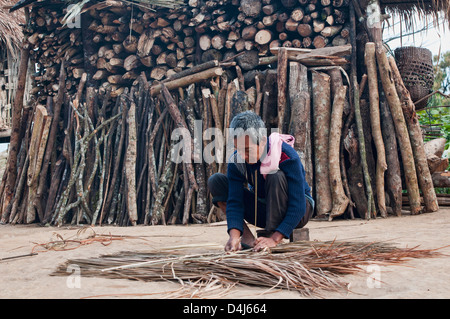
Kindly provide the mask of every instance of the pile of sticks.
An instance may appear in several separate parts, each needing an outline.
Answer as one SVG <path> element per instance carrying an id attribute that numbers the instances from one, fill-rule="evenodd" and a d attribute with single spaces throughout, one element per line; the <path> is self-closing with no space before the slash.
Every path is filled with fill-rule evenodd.
<path id="1" fill-rule="evenodd" d="M 27 36 L 27 41 L 24 46 L 29 51 L 30 57 L 38 66 L 37 72 L 33 72 L 31 76 L 33 83 L 33 88 L 30 93 L 37 101 L 45 103 L 47 96 L 55 96 L 60 89 L 58 81 L 59 71 L 63 60 L 69 61 L 66 64 L 66 80 L 64 84 L 66 90 L 72 93 L 76 92 L 76 87 L 84 71 L 84 65 L 83 48 L 80 28 L 70 28 L 63 25 L 63 17 L 61 15 L 59 6 L 46 7 L 36 7 L 30 14 L 29 22 L 24 28 L 24 32 Z"/>
<path id="2" fill-rule="evenodd" d="M 73 28 L 63 20 L 66 9 L 64 4 L 43 5 L 39 2 L 33 6 L 25 28 L 26 40 L 23 47 L 8 163 L 0 188 L 1 223 L 41 223 L 55 225 L 70 223 L 133 225 L 145 224 L 201 223 L 225 219 L 211 204 L 206 182 L 213 173 L 226 171 L 224 145 L 219 145 L 212 156 L 217 161 L 207 162 L 188 151 L 188 161 L 174 161 L 173 157 L 182 156 L 172 135 L 174 129 L 183 129 L 204 154 L 213 137 L 196 135 L 196 124 L 201 122 L 201 134 L 209 128 L 216 128 L 224 134 L 235 114 L 250 109 L 263 118 L 268 129 L 276 128 L 295 137 L 295 147 L 305 167 L 306 177 L 317 203 L 316 214 L 332 219 L 347 212 L 352 218 L 354 207 L 360 217 L 387 216 L 388 207 L 399 216 L 402 206 L 402 178 L 405 182 L 412 214 L 421 212 L 419 184 L 427 212 L 437 210 L 436 198 L 426 160 L 423 156 L 423 141 L 412 104 L 396 72 L 395 63 L 380 52 L 374 64 L 374 51 L 370 44 L 365 48 L 367 76 L 358 84 L 356 68 L 356 29 L 355 14 L 346 1 L 199 1 L 174 9 L 153 10 L 139 5 L 107 0 L 89 5 L 80 18 L 80 28 Z M 33 84 L 33 99 L 23 108 L 23 91 L 29 63 L 39 65 Z M 300 25 L 313 25 L 312 45 L 298 44 Z M 380 108 L 376 107 L 378 90 L 377 67 L 381 73 Z M 341 31 L 325 37 L 324 32 L 328 25 Z M 328 40 L 326 46 L 318 44 L 319 33 Z M 314 29 L 320 21 L 325 24 L 324 30 Z M 249 37 L 247 30 L 255 27 L 257 32 Z M 217 46 L 223 36 L 226 40 L 223 47 Z M 244 49 L 238 47 L 245 34 Z M 368 88 L 369 98 L 364 94 L 364 87 Z M 400 172 L 399 157 L 404 165 Z M 291 24 L 296 24 L 296 29 L 289 30 Z"/>
<path id="3" fill-rule="evenodd" d="M 292 45 L 310 48 L 289 48 L 289 39 L 298 39 L 298 31 L 280 30 L 291 23 L 322 22 L 329 26 L 338 24 L 342 30 L 348 7 L 344 2 L 322 3 L 315 0 L 297 4 L 247 1 L 200 2 L 190 1 L 188 5 L 173 9 L 153 9 L 140 5 L 108 0 L 88 5 L 77 21 L 63 21 L 67 10 L 64 3 L 34 3 L 24 28 L 25 38 L 20 77 L 24 81 L 30 65 L 38 65 L 33 77 L 32 99 L 24 109 L 20 105 L 22 90 L 18 89 L 8 166 L 1 185 L 1 223 L 39 223 L 57 225 L 66 223 L 111 224 L 123 225 L 204 222 L 225 218 L 211 204 L 206 181 L 214 172 L 226 172 L 226 164 L 222 162 L 207 163 L 203 161 L 176 164 L 171 159 L 176 143 L 170 139 L 173 128 L 186 128 L 194 138 L 195 121 L 199 119 L 203 130 L 214 127 L 224 131 L 234 115 L 245 110 L 253 110 L 262 116 L 270 128 L 277 127 L 280 121 L 294 128 L 297 123 L 288 124 L 290 115 L 285 94 L 279 93 L 278 86 L 285 87 L 287 82 L 278 80 L 279 62 L 284 66 L 288 55 L 310 67 L 320 65 L 342 65 L 347 62 L 342 56 L 349 53 L 350 46 L 316 49 L 311 45 Z M 284 41 L 280 49 L 260 41 L 261 36 L 245 36 L 245 47 L 239 48 L 244 28 L 252 26 Z M 220 48 L 216 46 L 218 34 L 226 38 L 226 44 Z M 205 50 L 204 35 L 212 35 L 210 48 Z M 274 11 L 269 15 L 276 20 L 273 25 L 268 25 L 267 17 L 271 7 Z M 254 6 L 258 9 L 256 13 L 249 9 Z M 233 32 L 238 38 L 231 40 Z M 301 11 L 305 16 L 299 20 Z"/>

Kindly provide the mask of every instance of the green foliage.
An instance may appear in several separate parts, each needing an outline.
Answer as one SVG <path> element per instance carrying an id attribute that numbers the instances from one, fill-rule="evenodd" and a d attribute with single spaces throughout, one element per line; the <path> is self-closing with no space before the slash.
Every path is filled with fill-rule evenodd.
<path id="1" fill-rule="evenodd" d="M 444 94 L 435 94 L 429 99 L 427 107 L 425 110 L 418 111 L 419 121 L 421 125 L 436 128 L 441 128 L 435 133 L 440 133 L 441 136 L 426 136 L 425 139 L 427 140 L 439 137 L 443 137 L 447 139 L 446 150 L 450 145 L 450 107 L 439 107 L 442 106 L 450 106 L 450 98 L 444 95 L 447 94 L 450 93 L 450 50 L 439 56 L 434 57 L 435 68 L 434 66 L 435 76 L 433 90 L 442 92 Z"/>
<path id="2" fill-rule="evenodd" d="M 428 126 L 428 128 L 436 128 L 441 136 L 425 136 L 425 141 L 440 137 L 446 138 L 446 151 L 450 146 L 450 107 L 439 107 L 442 106 L 450 106 L 450 98 L 441 94 L 434 94 L 429 100 L 426 109 L 417 112 L 419 119 L 419 123 L 423 126 Z M 448 95 L 450 92 L 450 50 L 440 56 L 434 56 L 434 64 L 435 78 L 434 80 L 433 91 L 438 91 Z M 439 194 L 450 194 L 450 188 L 436 188 L 435 191 Z M 444 156 L 450 157 L 449 155 L 444 152 Z"/>

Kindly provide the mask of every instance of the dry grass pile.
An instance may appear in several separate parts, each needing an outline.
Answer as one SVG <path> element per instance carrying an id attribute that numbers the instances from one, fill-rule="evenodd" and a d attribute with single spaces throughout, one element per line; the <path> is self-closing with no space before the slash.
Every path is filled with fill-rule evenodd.
<path id="1" fill-rule="evenodd" d="M 399 264 L 411 258 L 426 258 L 442 256 L 435 250 L 423 250 L 416 248 L 400 248 L 384 243 L 334 242 L 306 242 L 285 244 L 265 252 L 243 251 L 231 254 L 219 253 L 208 253 L 185 255 L 163 252 L 124 252 L 119 254 L 102 256 L 97 258 L 69 260 L 58 268 L 52 275 L 67 276 L 67 266 L 75 264 L 80 267 L 82 276 L 116 278 L 146 281 L 167 280 L 180 282 L 184 288 L 188 286 L 195 289 L 196 294 L 188 294 L 184 289 L 180 295 L 171 293 L 170 297 L 196 297 L 202 289 L 222 288 L 229 289 L 237 284 L 280 289 L 295 290 L 306 296 L 320 296 L 320 290 L 347 291 L 347 284 L 343 281 L 342 276 L 363 271 L 363 266 L 371 264 L 386 265 Z"/>

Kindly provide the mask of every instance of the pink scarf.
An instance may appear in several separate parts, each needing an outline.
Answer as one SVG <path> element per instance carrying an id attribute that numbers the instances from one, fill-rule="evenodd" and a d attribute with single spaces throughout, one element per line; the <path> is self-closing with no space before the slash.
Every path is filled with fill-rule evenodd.
<path id="1" fill-rule="evenodd" d="M 273 133 L 269 136 L 268 141 L 269 145 L 269 149 L 265 157 L 261 162 L 260 171 L 264 178 L 266 178 L 266 175 L 276 173 L 279 169 L 279 163 L 281 158 L 282 150 L 282 143 L 284 142 L 293 147 L 294 145 L 295 139 L 292 135 Z"/>

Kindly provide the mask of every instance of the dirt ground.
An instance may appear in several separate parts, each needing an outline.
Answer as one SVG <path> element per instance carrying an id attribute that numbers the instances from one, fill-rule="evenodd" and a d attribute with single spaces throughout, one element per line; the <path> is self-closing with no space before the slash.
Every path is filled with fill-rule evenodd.
<path id="1" fill-rule="evenodd" d="M 215 224 L 179 226 L 94 227 L 96 234 L 100 235 L 105 234 L 135 236 L 141 237 L 115 240 L 109 245 L 105 246 L 97 242 L 71 250 L 39 252 L 37 255 L 0 261 L 1 284 L 0 298 L 46 298 L 73 299 L 89 297 L 100 298 L 160 298 L 167 297 L 167 292 L 174 291 L 180 288 L 180 284 L 173 282 L 142 282 L 123 279 L 91 278 L 81 276 L 75 284 L 66 277 L 49 276 L 58 266 L 71 258 L 84 258 L 127 251 L 147 251 L 176 246 L 183 246 L 187 255 L 195 250 L 191 246 L 200 245 L 204 250 L 221 252 L 228 237 L 225 222 Z M 418 245 L 425 249 L 439 248 L 450 244 L 450 209 L 446 208 L 435 213 L 412 216 L 405 213 L 403 217 L 390 217 L 386 219 L 360 220 L 311 221 L 308 225 L 311 240 L 390 241 L 399 247 L 413 247 Z M 377 298 L 450 298 L 450 247 L 445 247 L 441 251 L 449 256 L 427 259 L 410 260 L 402 265 L 383 267 L 376 269 L 376 277 L 382 281 L 374 283 L 369 277 L 374 275 L 374 269 L 367 269 L 359 274 L 343 277 L 350 287 L 349 293 L 321 292 L 324 298 L 370 299 Z M 66 239 L 75 237 L 79 228 L 73 227 L 40 227 L 36 225 L 0 225 L 0 258 L 30 253 L 35 245 L 48 242 L 60 235 Z M 267 288 L 235 286 L 222 298 L 251 299 L 278 299 L 303 298 L 297 291 L 276 290 L 266 293 Z"/>

